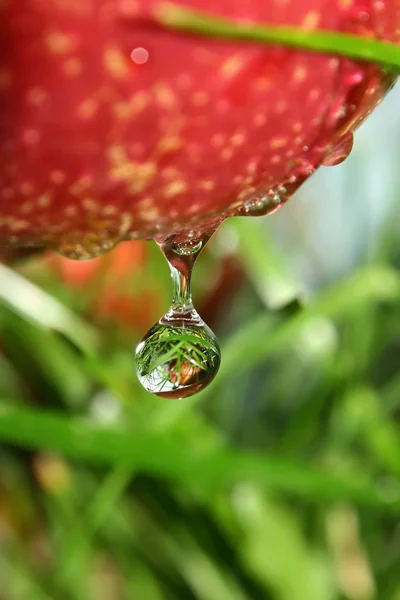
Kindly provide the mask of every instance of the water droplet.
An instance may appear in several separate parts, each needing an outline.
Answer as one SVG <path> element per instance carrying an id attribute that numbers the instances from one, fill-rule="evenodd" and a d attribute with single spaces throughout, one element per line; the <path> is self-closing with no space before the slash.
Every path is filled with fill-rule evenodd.
<path id="1" fill-rule="evenodd" d="M 369 13 L 367 11 L 363 10 L 361 10 L 360 12 L 359 10 L 357 17 L 359 22 L 365 23 L 365 22 L 369 21 L 370 17 Z"/>
<path id="2" fill-rule="evenodd" d="M 283 201 L 280 190 L 285 189 L 280 186 L 277 190 L 271 189 L 267 192 L 261 195 L 253 197 L 247 201 L 239 212 L 239 216 L 263 216 L 271 213 L 275 211 Z"/>
<path id="3" fill-rule="evenodd" d="M 77 260 L 87 260 L 98 257 L 114 248 L 121 239 L 121 234 L 111 234 L 108 232 L 89 232 L 91 233 L 71 234 L 65 235 L 57 239 L 57 243 L 49 244 L 54 251 L 66 258 Z"/>
<path id="4" fill-rule="evenodd" d="M 187 240 L 184 242 L 176 242 L 171 245 L 172 251 L 181 256 L 185 256 L 197 253 L 202 249 L 203 244 L 202 240 Z"/>
<path id="5" fill-rule="evenodd" d="M 149 53 L 145 48 L 141 47 L 136 47 L 131 53 L 131 58 L 134 63 L 138 65 L 143 65 L 147 63 L 149 59 Z"/>
<path id="6" fill-rule="evenodd" d="M 186 235 L 173 235 L 157 241 L 170 267 L 173 286 L 173 301 L 169 310 L 148 332 L 136 349 L 136 370 L 139 381 L 147 391 L 161 397 L 179 399 L 188 397 L 204 389 L 215 377 L 219 369 L 221 357 L 219 345 L 216 336 L 204 322 L 193 307 L 190 285 L 192 270 L 197 257 L 210 238 L 213 232 L 206 232 L 197 237 Z"/>
<path id="7" fill-rule="evenodd" d="M 353 147 L 354 138 L 352 133 L 348 133 L 332 148 L 328 152 L 325 156 L 322 163 L 325 166 L 335 166 L 343 162 L 349 155 Z"/>

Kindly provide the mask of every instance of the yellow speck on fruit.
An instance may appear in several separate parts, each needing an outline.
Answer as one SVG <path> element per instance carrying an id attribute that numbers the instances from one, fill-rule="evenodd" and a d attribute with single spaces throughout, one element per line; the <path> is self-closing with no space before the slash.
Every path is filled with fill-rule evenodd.
<path id="1" fill-rule="evenodd" d="M 25 182 L 20 185 L 20 192 L 24 195 L 29 195 L 33 194 L 34 190 L 34 188 L 32 184 L 28 182 Z"/>
<path id="2" fill-rule="evenodd" d="M 29 214 L 34 208 L 34 202 L 32 201 L 27 201 L 23 203 L 22 203 L 19 210 L 21 214 Z"/>
<path id="3" fill-rule="evenodd" d="M 105 216 L 110 216 L 114 215 L 118 212 L 116 207 L 113 205 L 107 205 L 103 207 L 101 211 L 101 214 Z"/>
<path id="4" fill-rule="evenodd" d="M 211 145 L 216 148 L 218 148 L 222 147 L 225 143 L 226 139 L 224 135 L 225 134 L 219 133 L 215 134 L 214 134 L 211 139 Z"/>
<path id="5" fill-rule="evenodd" d="M 126 77 L 131 71 L 129 67 L 130 63 L 129 59 L 124 55 L 118 47 L 109 46 L 105 51 L 103 57 L 103 62 L 105 70 L 114 78 L 119 79 Z"/>
<path id="6" fill-rule="evenodd" d="M 177 101 L 175 95 L 170 86 L 164 83 L 158 83 L 153 87 L 154 94 L 156 101 L 161 107 L 169 109 L 174 107 Z"/>
<path id="7" fill-rule="evenodd" d="M 47 192 L 43 194 L 37 199 L 37 205 L 41 208 L 46 208 L 50 205 L 52 198 L 51 194 L 48 192 Z"/>
<path id="8" fill-rule="evenodd" d="M 40 135 L 38 131 L 35 129 L 29 129 L 24 132 L 23 137 L 24 142 L 29 145 L 34 145 L 38 143 L 40 139 Z"/>
<path id="9" fill-rule="evenodd" d="M 305 16 L 301 23 L 304 28 L 309 29 L 311 30 L 316 28 L 319 24 L 321 19 L 321 14 L 319 11 L 313 10 L 315 11 L 309 11 Z"/>
<path id="10" fill-rule="evenodd" d="M 157 219 L 160 215 L 159 209 L 155 205 L 153 197 L 146 197 L 138 203 L 137 207 L 138 211 L 138 215 L 140 219 L 146 222 L 151 222 Z"/>
<path id="11" fill-rule="evenodd" d="M 185 181 L 183 180 L 176 180 L 165 186 L 163 190 L 163 193 L 166 198 L 172 198 L 187 191 L 187 185 Z"/>
<path id="12" fill-rule="evenodd" d="M 174 150 L 179 150 L 183 145 L 183 140 L 179 136 L 173 135 L 167 135 L 167 136 L 162 137 L 158 145 L 157 150 L 162 153 L 166 153 L 170 152 Z"/>
<path id="13" fill-rule="evenodd" d="M 147 186 L 151 183 L 156 174 L 157 170 L 156 164 L 150 161 L 141 163 L 134 161 L 130 161 L 127 157 L 123 146 L 113 146 L 108 150 L 107 154 L 112 166 L 109 172 L 111 178 L 125 182 L 128 187 L 128 191 L 133 194 L 139 193 L 145 190 Z"/>
<path id="14" fill-rule="evenodd" d="M 67 54 L 73 50 L 75 46 L 74 39 L 70 36 L 58 31 L 50 31 L 45 37 L 45 43 L 49 51 L 53 54 L 62 55 Z"/>
<path id="15" fill-rule="evenodd" d="M 198 107 L 205 106 L 209 101 L 209 95 L 204 91 L 198 91 L 193 94 L 192 101 L 194 106 L 200 106 Z"/>
<path id="16" fill-rule="evenodd" d="M 123 212 L 121 218 L 121 222 L 119 230 L 121 235 L 125 235 L 128 232 L 132 225 L 133 220 L 131 214 L 127 212 Z"/>
<path id="17" fill-rule="evenodd" d="M 65 173 L 60 170 L 56 169 L 50 172 L 50 180 L 53 184 L 57 185 L 61 185 L 65 180 Z"/>
<path id="18" fill-rule="evenodd" d="M 255 115 L 253 119 L 253 124 L 257 127 L 261 127 L 265 125 L 267 121 L 267 119 L 266 115 L 262 113 L 259 113 Z"/>
<path id="19" fill-rule="evenodd" d="M 142 220 L 145 221 L 150 222 L 154 221 L 160 216 L 160 212 L 155 206 L 151 208 L 139 211 L 139 215 Z"/>
<path id="20" fill-rule="evenodd" d="M 88 120 L 94 117 L 98 110 L 99 106 L 98 101 L 92 98 L 88 98 L 81 103 L 78 108 L 78 115 L 80 119 L 84 120 Z"/>
<path id="21" fill-rule="evenodd" d="M 137 1 L 138 0 L 120 0 L 118 8 L 119 12 L 125 16 L 130 17 L 135 16 L 138 12 L 139 14 L 139 5 Z"/>
<path id="22" fill-rule="evenodd" d="M 77 196 L 79 196 L 85 193 L 90 186 L 91 186 L 92 182 L 91 178 L 88 176 L 84 176 L 79 179 L 79 180 L 75 182 L 70 186 L 69 191 L 72 195 Z"/>
<path id="23" fill-rule="evenodd" d="M 29 105 L 39 107 L 43 105 L 46 101 L 48 97 L 47 93 L 42 88 L 38 87 L 34 87 L 27 91 L 27 102 Z"/>
<path id="24" fill-rule="evenodd" d="M 126 160 L 126 155 L 124 147 L 121 145 L 112 145 L 107 149 L 106 153 L 108 160 L 109 160 L 114 163 L 120 163 Z"/>
<path id="25" fill-rule="evenodd" d="M 255 84 L 258 90 L 260 90 L 264 91 L 270 88 L 272 84 L 272 82 L 271 78 L 265 77 L 259 77 L 255 82 Z"/>
<path id="26" fill-rule="evenodd" d="M 299 82 L 299 83 L 305 80 L 307 74 L 307 70 L 306 67 L 302 66 L 298 66 L 295 70 L 293 76 L 294 81 Z"/>
<path id="27" fill-rule="evenodd" d="M 96 201 L 92 198 L 88 197 L 89 198 L 85 198 L 82 202 L 82 205 L 85 210 L 89 212 L 96 212 L 98 209 L 98 205 Z"/>
<path id="28" fill-rule="evenodd" d="M 339 67 L 340 63 L 340 60 L 337 58 L 334 57 L 329 60 L 329 68 L 330 66 L 331 70 L 335 70 Z"/>
<path id="29" fill-rule="evenodd" d="M 68 205 L 65 209 L 65 213 L 68 217 L 72 217 L 76 215 L 77 213 L 77 208 L 76 206 L 71 204 L 72 205 Z"/>
<path id="30" fill-rule="evenodd" d="M 284 147 L 288 142 L 288 138 L 283 137 L 279 137 L 277 138 L 273 138 L 270 142 L 269 146 L 273 149 L 278 149 Z"/>
<path id="31" fill-rule="evenodd" d="M 244 65 L 244 61 L 242 57 L 238 56 L 232 56 L 225 61 L 222 66 L 220 72 L 222 76 L 227 78 L 235 76 L 241 69 Z"/>
<path id="32" fill-rule="evenodd" d="M 131 97 L 130 101 L 126 102 L 121 101 L 116 103 L 112 106 L 112 110 L 115 116 L 120 119 L 127 119 L 133 118 L 137 116 L 148 106 L 149 102 L 149 96 L 147 92 L 141 91 L 135 94 Z"/>
<path id="33" fill-rule="evenodd" d="M 228 148 L 224 148 L 221 153 L 221 159 L 225 161 L 227 161 L 231 159 L 233 155 L 233 151 L 232 149 L 227 147 Z"/>
<path id="34" fill-rule="evenodd" d="M 318 88 L 312 88 L 310 91 L 308 96 L 310 101 L 314 101 L 318 100 L 321 94 L 321 90 Z"/>
<path id="35" fill-rule="evenodd" d="M 230 138 L 230 142 L 233 146 L 237 147 L 242 146 L 245 142 L 246 137 L 245 136 L 243 133 L 236 133 Z"/>
<path id="36" fill-rule="evenodd" d="M 83 64 L 81 60 L 79 58 L 75 57 L 71 57 L 66 60 L 63 66 L 64 73 L 69 77 L 74 77 L 78 76 L 82 73 L 83 69 Z"/>
<path id="37" fill-rule="evenodd" d="M 193 80 L 192 76 L 188 73 L 183 73 L 177 77 L 176 82 L 177 85 L 179 89 L 184 90 L 188 90 L 191 86 L 193 84 Z"/>
<path id="38" fill-rule="evenodd" d="M 178 168 L 176 167 L 171 166 L 164 168 L 161 173 L 162 177 L 168 180 L 181 178 L 180 177 L 180 172 Z"/>
<path id="39" fill-rule="evenodd" d="M 278 114 L 282 114 L 284 112 L 288 109 L 288 102 L 284 100 L 282 100 L 278 102 L 276 106 L 276 111 Z"/>
<path id="40" fill-rule="evenodd" d="M 10 218 L 9 223 L 9 227 L 11 231 L 16 232 L 24 230 L 28 228 L 29 227 L 29 223 L 27 221 L 18 219 Z"/>
<path id="41" fill-rule="evenodd" d="M 197 203 L 196 203 L 192 205 L 191 205 L 188 210 L 187 213 L 191 215 L 196 214 L 197 214 L 201 211 L 202 207 L 201 204 Z"/>
<path id="42" fill-rule="evenodd" d="M 208 65 L 212 63 L 213 61 L 214 55 L 209 49 L 199 46 L 193 49 L 193 59 L 198 63 L 201 65 Z"/>
<path id="43" fill-rule="evenodd" d="M 198 184 L 199 188 L 204 190 L 207 191 L 213 191 L 215 188 L 215 183 L 213 180 L 209 179 L 207 180 L 199 181 Z"/>
<path id="44" fill-rule="evenodd" d="M 253 160 L 251 160 L 248 164 L 246 169 L 248 173 L 253 175 L 256 173 L 257 169 L 257 163 Z"/>

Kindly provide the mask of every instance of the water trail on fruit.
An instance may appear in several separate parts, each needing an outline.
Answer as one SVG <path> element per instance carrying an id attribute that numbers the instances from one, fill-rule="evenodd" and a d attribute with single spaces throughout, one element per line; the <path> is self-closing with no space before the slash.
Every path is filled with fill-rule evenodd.
<path id="1" fill-rule="evenodd" d="M 306 155 L 292 160 L 288 163 L 287 170 L 288 174 L 277 186 L 271 187 L 266 190 L 258 192 L 248 199 L 243 206 L 236 210 L 235 216 L 256 217 L 264 216 L 275 212 L 281 208 L 293 195 L 305 180 L 313 174 L 315 170 L 315 166 L 308 160 Z"/>
<path id="2" fill-rule="evenodd" d="M 171 307 L 147 333 L 136 349 L 136 370 L 139 381 L 147 391 L 164 398 L 180 399 L 188 397 L 200 391 L 210 384 L 219 370 L 221 354 L 217 338 L 211 330 L 204 322 L 194 308 L 191 293 L 191 278 L 193 267 L 200 253 L 209 240 L 214 230 L 206 232 L 194 232 L 172 235 L 156 241 L 167 261 L 171 272 L 173 292 Z"/>

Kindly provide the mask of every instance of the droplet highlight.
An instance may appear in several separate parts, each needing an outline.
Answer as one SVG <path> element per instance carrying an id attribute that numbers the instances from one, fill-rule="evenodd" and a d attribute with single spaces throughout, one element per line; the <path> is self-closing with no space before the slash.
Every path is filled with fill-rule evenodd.
<path id="1" fill-rule="evenodd" d="M 149 54 L 148 50 L 143 47 L 138 47 L 134 49 L 133 49 L 131 53 L 131 58 L 134 63 L 138 65 L 143 65 L 147 63 L 149 59 Z"/>

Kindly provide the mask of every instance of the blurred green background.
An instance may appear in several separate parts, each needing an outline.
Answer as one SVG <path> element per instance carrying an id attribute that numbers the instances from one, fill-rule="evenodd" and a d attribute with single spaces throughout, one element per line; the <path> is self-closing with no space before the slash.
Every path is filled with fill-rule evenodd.
<path id="1" fill-rule="evenodd" d="M 224 358 L 218 379 L 203 393 L 185 401 L 167 401 L 151 397 L 141 389 L 134 374 L 133 350 L 145 331 L 168 307 L 171 292 L 167 266 L 154 244 L 140 242 L 124 243 L 106 257 L 85 263 L 75 263 L 50 254 L 26 258 L 11 268 L 0 264 L 0 600 L 335 600 L 400 600 L 400 370 L 400 205 L 397 199 L 400 191 L 400 89 L 396 88 L 357 135 L 353 155 L 340 167 L 320 170 L 282 211 L 265 219 L 233 219 L 223 225 L 196 266 L 193 285 L 198 310 L 220 338 Z"/>

